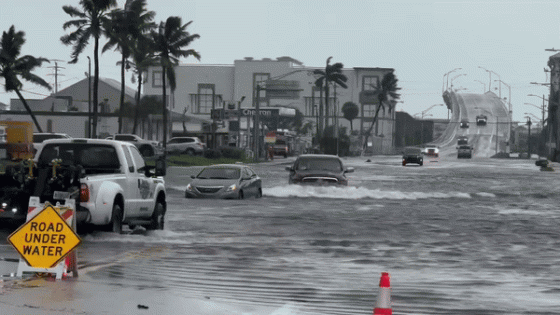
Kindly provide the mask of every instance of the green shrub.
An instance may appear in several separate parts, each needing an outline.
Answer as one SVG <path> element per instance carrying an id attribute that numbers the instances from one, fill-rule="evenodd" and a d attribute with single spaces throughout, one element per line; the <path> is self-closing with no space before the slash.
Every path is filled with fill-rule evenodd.
<path id="1" fill-rule="evenodd" d="M 219 149 L 221 153 L 224 158 L 239 159 L 243 159 L 244 157 L 244 150 L 239 148 L 226 146 L 223 146 L 219 148 Z"/>
<path id="2" fill-rule="evenodd" d="M 209 149 L 204 152 L 204 157 L 208 159 L 216 159 L 221 158 L 223 157 L 222 152 L 218 149 Z"/>

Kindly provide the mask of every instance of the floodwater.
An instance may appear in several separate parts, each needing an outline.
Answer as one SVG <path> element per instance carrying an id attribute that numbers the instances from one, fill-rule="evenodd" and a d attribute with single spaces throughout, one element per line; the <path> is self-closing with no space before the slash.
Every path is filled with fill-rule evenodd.
<path id="1" fill-rule="evenodd" d="M 196 173 L 197 168 L 177 168 L 170 171 L 166 179 L 169 194 L 166 230 L 149 233 L 140 229 L 121 235 L 98 233 L 83 235 L 78 254 L 80 273 L 99 284 L 147 291 L 164 296 L 186 296 L 228 305 L 227 310 L 204 313 L 179 312 L 186 314 L 371 314 L 377 298 L 380 272 L 390 272 L 393 314 L 558 314 L 560 310 L 560 201 L 556 191 L 560 178 L 558 172 L 540 172 L 533 161 L 480 159 L 464 160 L 445 158 L 425 161 L 424 166 L 400 166 L 400 157 L 353 158 L 345 160 L 346 165 L 354 167 L 349 187 L 304 187 L 287 185 L 287 174 L 282 163 L 258 165 L 254 169 L 263 179 L 263 199 L 209 200 L 185 199 L 183 193 L 190 174 Z M 231 311 L 236 308 L 255 311 Z M 10 252 L 0 246 L 1 253 Z"/>

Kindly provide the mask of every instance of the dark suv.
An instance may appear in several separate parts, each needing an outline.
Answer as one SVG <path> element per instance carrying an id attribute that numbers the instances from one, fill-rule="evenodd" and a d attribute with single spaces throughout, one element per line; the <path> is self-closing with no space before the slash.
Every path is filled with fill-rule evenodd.
<path id="1" fill-rule="evenodd" d="M 286 167 L 286 170 L 290 172 L 289 177 L 289 184 L 300 184 L 323 185 L 348 185 L 348 180 L 345 175 L 354 171 L 354 167 L 344 167 L 342 160 L 337 156 L 333 155 L 313 154 L 304 154 L 299 156 L 291 167 Z"/>
<path id="2" fill-rule="evenodd" d="M 420 148 L 416 147 L 406 147 L 403 152 L 402 161 L 402 165 L 405 166 L 410 163 L 412 163 L 419 164 L 421 167 L 423 164 L 423 160 L 422 151 Z"/>

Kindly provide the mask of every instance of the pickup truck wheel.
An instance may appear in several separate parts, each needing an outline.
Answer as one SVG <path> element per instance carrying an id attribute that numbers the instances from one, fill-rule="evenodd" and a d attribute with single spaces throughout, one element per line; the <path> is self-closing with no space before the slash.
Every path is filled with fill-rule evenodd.
<path id="1" fill-rule="evenodd" d="M 113 232 L 118 234 L 122 234 L 122 226 L 123 212 L 121 206 L 117 204 L 113 205 L 111 221 L 109 224 L 105 225 L 103 230 L 110 232 Z"/>
<path id="2" fill-rule="evenodd" d="M 148 230 L 163 230 L 164 228 L 164 219 L 165 209 L 164 205 L 160 202 L 158 201 L 155 206 L 154 212 L 151 219 L 151 223 L 148 226 L 144 227 Z"/>

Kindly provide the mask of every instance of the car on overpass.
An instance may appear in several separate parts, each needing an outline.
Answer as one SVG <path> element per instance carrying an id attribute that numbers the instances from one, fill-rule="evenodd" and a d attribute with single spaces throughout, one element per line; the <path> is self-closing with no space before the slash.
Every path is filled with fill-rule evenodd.
<path id="1" fill-rule="evenodd" d="M 457 147 L 458 153 L 457 157 L 460 158 L 472 158 L 473 147 L 469 145 L 461 145 Z"/>
<path id="2" fill-rule="evenodd" d="M 457 139 L 457 145 L 467 145 L 468 143 L 468 137 L 466 136 L 459 136 Z"/>
<path id="3" fill-rule="evenodd" d="M 483 115 L 478 115 L 476 118 L 476 122 L 477 126 L 485 126 L 487 123 L 487 116 Z"/>

